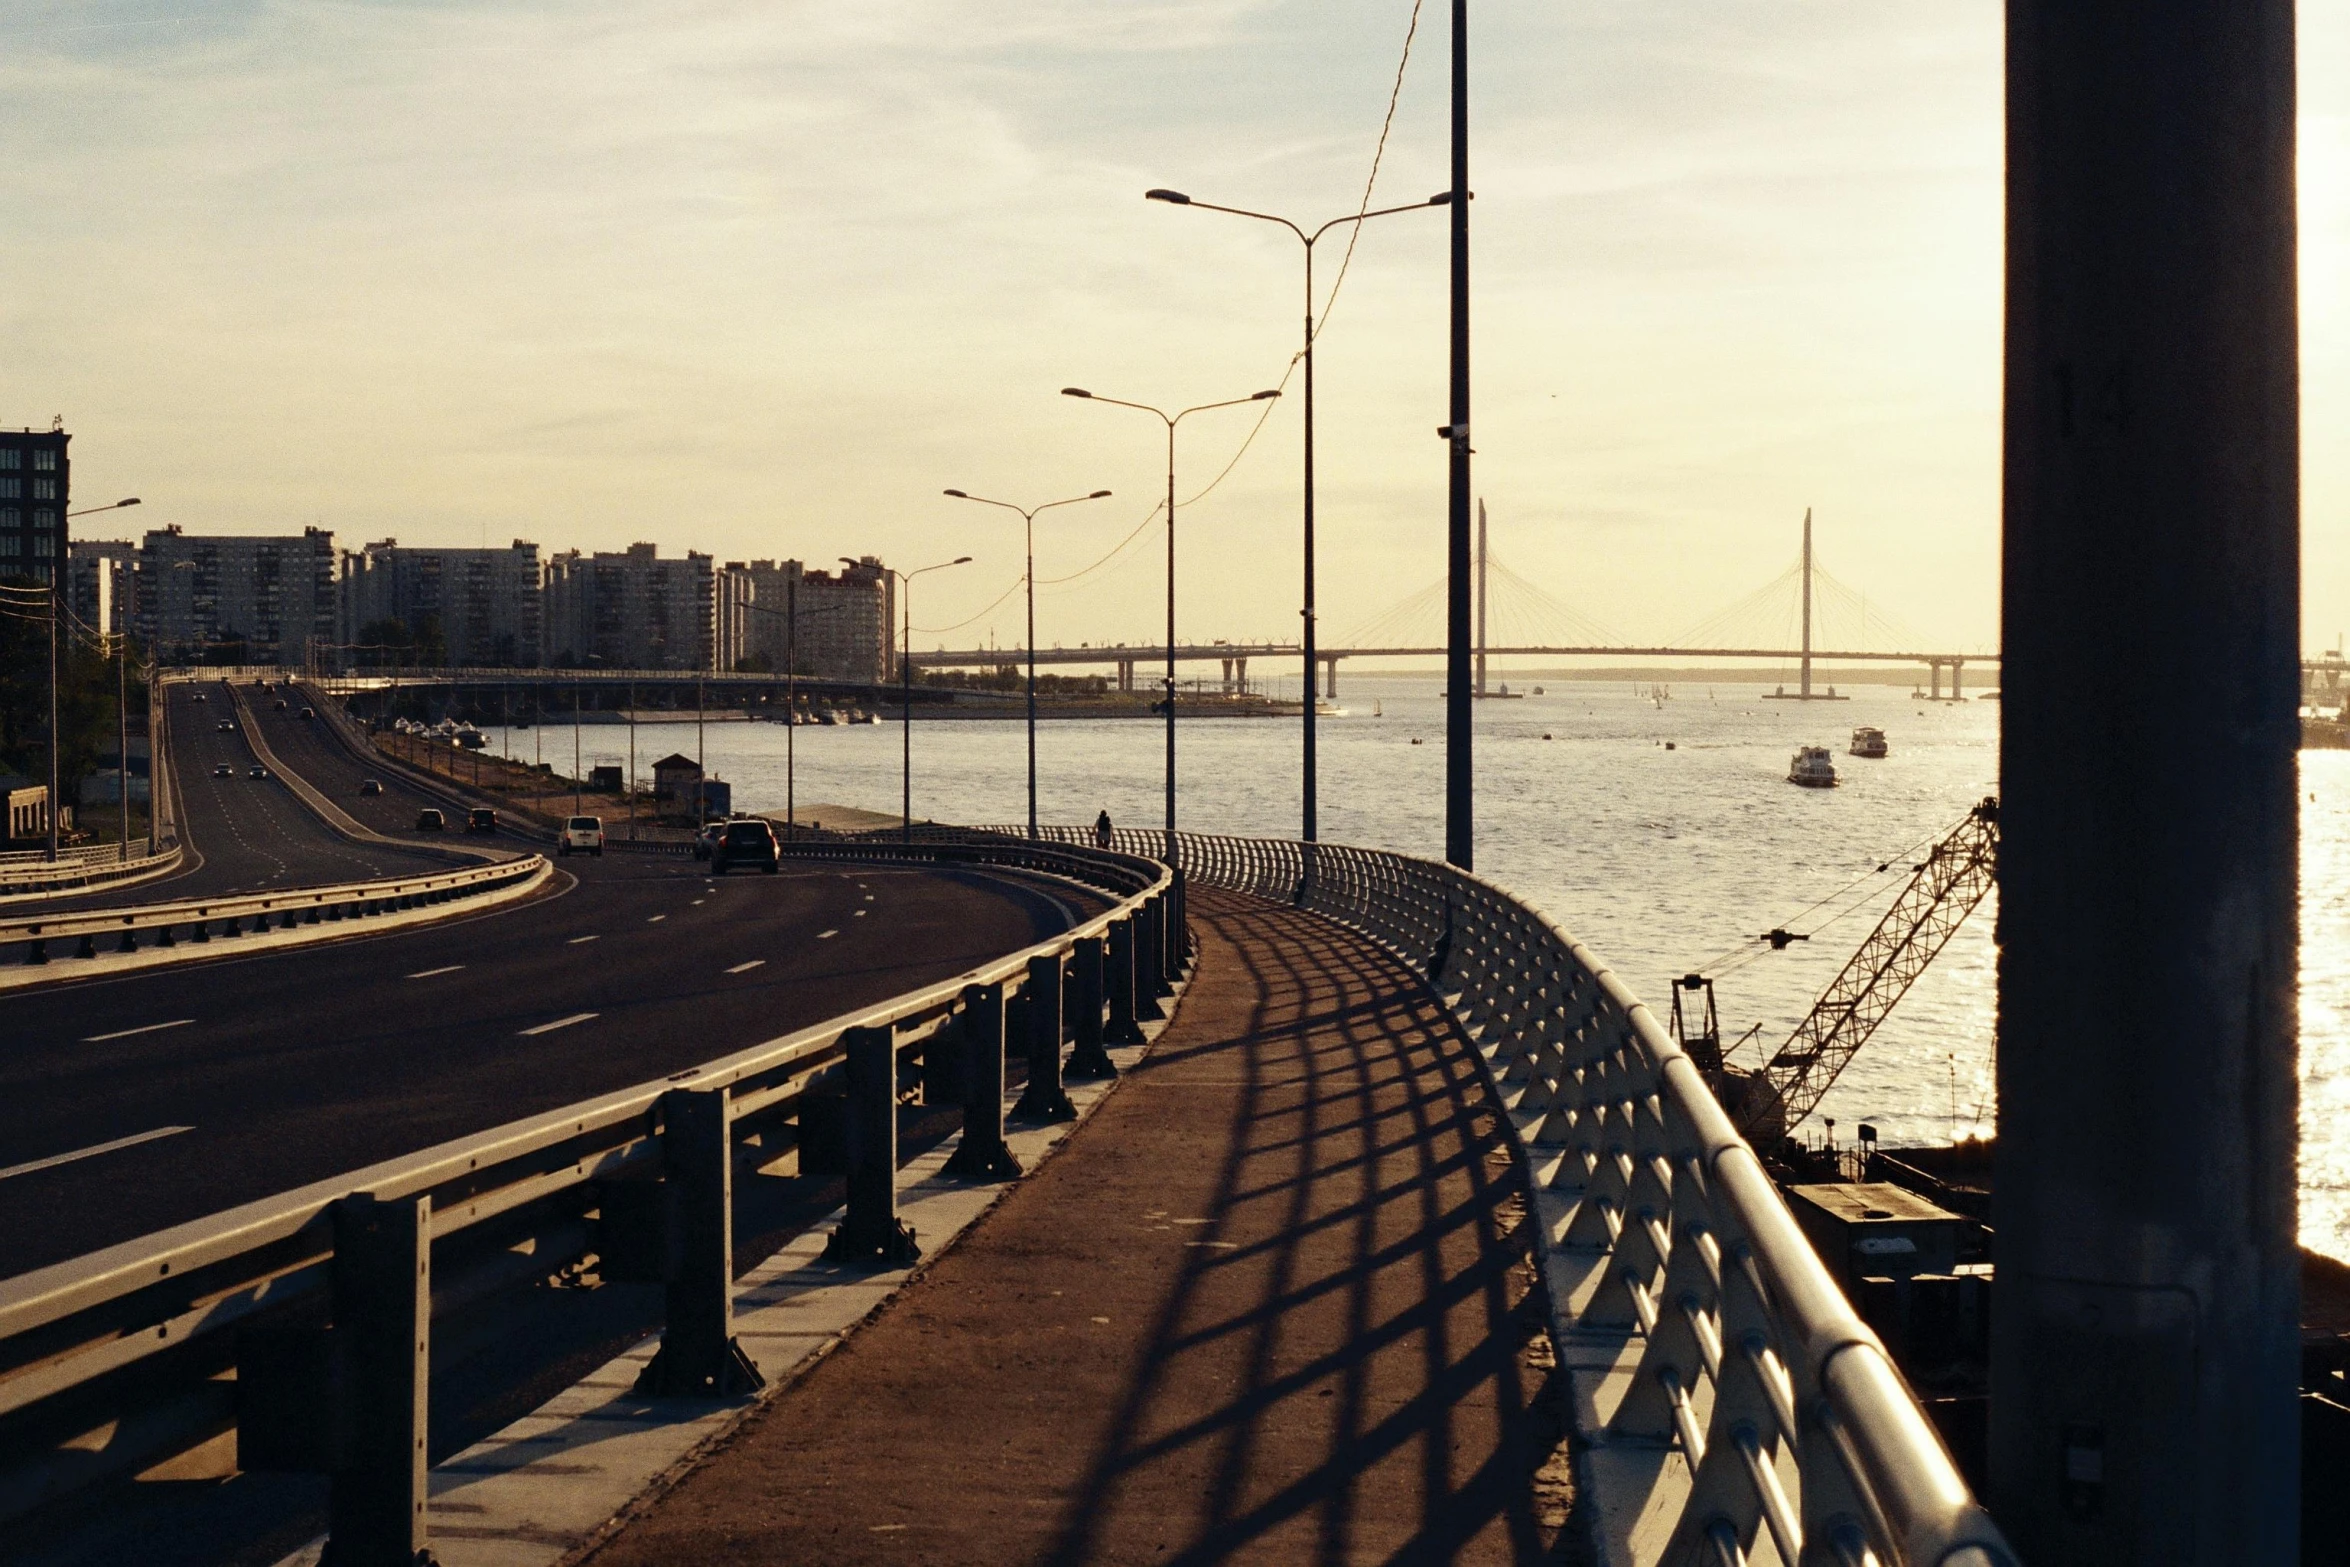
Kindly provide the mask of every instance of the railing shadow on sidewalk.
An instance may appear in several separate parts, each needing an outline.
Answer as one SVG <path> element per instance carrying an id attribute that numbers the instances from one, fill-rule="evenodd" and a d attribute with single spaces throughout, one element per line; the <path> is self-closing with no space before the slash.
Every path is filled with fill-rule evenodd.
<path id="1" fill-rule="evenodd" d="M 1550 1559 L 1564 1517 L 1537 1497 L 1534 1476 L 1559 1446 L 1564 1419 L 1506 1135 L 1486 1096 L 1471 1046 L 1418 977 L 1371 943 L 1315 917 L 1231 894 L 1200 894 L 1192 917 L 1218 960 L 1244 965 L 1257 998 L 1246 1028 L 1188 1045 L 1171 1036 L 1141 1070 L 1171 1079 L 1232 1071 L 1242 1078 L 1205 1224 L 1151 1329 L 1131 1382 L 1044 1561 L 1063 1567 L 1112 1559 L 1129 1529 L 1116 1515 L 1147 1495 L 1189 1489 L 1188 1520 L 1161 1511 L 1161 1562 L 1190 1565 L 1265 1554 L 1320 1562 Z"/>

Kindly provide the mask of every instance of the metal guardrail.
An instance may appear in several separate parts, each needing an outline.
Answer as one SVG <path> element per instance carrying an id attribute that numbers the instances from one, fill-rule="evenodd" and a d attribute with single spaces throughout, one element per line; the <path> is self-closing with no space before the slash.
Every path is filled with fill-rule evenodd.
<path id="1" fill-rule="evenodd" d="M 137 951 L 143 936 L 166 948 L 183 939 L 203 944 L 218 935 L 226 939 L 270 929 L 362 918 L 469 897 L 537 874 L 548 862 L 535 855 L 455 871 L 286 890 L 276 893 L 158 903 L 0 922 L 0 946 L 25 944 L 27 964 L 50 962 L 52 941 L 76 943 L 75 957 L 97 957 L 99 938 L 111 938 L 113 952 Z"/>
<path id="2" fill-rule="evenodd" d="M 1556 1160 L 1556 1173 L 1534 1193 L 1546 1244 L 1597 1286 L 1553 1307 L 1583 1348 L 1621 1343 L 1624 1394 L 1591 1438 L 1613 1453 L 1648 1454 L 1636 1511 L 1670 1531 L 1652 1559 L 1667 1563 L 1743 1564 L 1766 1532 L 1778 1563 L 1898 1564 L 1902 1567 L 2001 1567 L 2014 1559 L 1879 1340 L 1848 1304 L 1764 1170 L 1689 1060 L 1635 995 L 1588 949 L 1501 887 L 1448 866 L 1388 851 L 1272 840 L 1181 834 L 1177 843 L 1187 878 L 1308 908 L 1368 934 L 1428 978 L 1476 1041 L 1521 1132 L 1529 1174 Z M 1163 855 L 1164 832 L 1125 829 L 1112 842 L 1133 854 Z M 1091 829 L 1056 828 L 1050 840 L 1091 843 Z"/>
<path id="3" fill-rule="evenodd" d="M 645 1392 L 706 1398 L 756 1385 L 758 1374 L 731 1338 L 732 1171 L 740 1160 L 763 1165 L 797 1145 L 804 1168 L 847 1173 L 849 1210 L 827 1254 L 852 1264 L 896 1266 L 916 1245 L 896 1216 L 896 1104 L 908 1071 L 963 1107 L 962 1145 L 947 1170 L 989 1180 L 1018 1172 L 1003 1136 L 1007 1015 L 1018 1021 L 1030 1078 L 1017 1112 L 1053 1119 L 1070 1114 L 1063 1077 L 1115 1076 L 1105 1045 L 1137 1041 L 1182 966 L 1182 879 L 1155 860 L 1058 846 L 989 840 L 910 845 L 791 844 L 792 859 L 998 867 L 1078 883 L 1111 896 L 1113 907 L 1069 931 L 956 977 L 659 1079 L 0 1282 L 0 1520 L 236 1429 L 240 1467 L 330 1472 L 330 1533 L 351 1561 L 411 1562 L 425 1546 L 424 1426 L 431 1317 L 552 1276 L 592 1255 L 606 1279 L 666 1283 L 666 1329 Z"/>
<path id="4" fill-rule="evenodd" d="M 109 844 L 97 849 L 84 849 L 62 854 L 56 863 L 39 856 L 28 859 L 12 855 L 0 862 L 0 897 L 13 897 L 38 892 L 62 892 L 101 886 L 168 866 L 180 860 L 183 850 L 176 843 L 156 856 L 138 855 L 126 860 L 120 859 L 117 845 Z"/>

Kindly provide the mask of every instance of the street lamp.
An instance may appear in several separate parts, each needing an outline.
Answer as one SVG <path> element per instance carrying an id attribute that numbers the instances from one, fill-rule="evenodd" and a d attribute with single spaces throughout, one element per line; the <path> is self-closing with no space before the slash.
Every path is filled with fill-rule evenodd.
<path id="1" fill-rule="evenodd" d="M 1264 390 L 1246 397 L 1186 408 L 1171 414 L 1154 406 L 1103 397 L 1081 388 L 1064 387 L 1062 395 L 1148 412 L 1164 421 L 1167 433 L 1167 490 L 1165 504 L 1167 523 L 1167 584 L 1165 701 L 1166 721 L 1165 806 L 1166 860 L 1169 865 L 1177 863 L 1176 817 L 1175 532 L 1175 437 L 1177 425 L 1191 414 L 1278 398 L 1279 389 Z"/>
<path id="2" fill-rule="evenodd" d="M 50 668 L 46 862 L 56 862 L 60 851 L 59 822 L 60 799 L 59 702 L 60 663 L 59 598 L 64 561 L 59 560 L 49 568 L 49 660 Z M 66 513 L 67 519 L 140 505 L 139 497 L 130 497 L 108 505 Z M 127 782 L 118 776 L 121 809 L 127 815 Z M 118 758 L 119 773 L 127 775 L 127 754 Z"/>
<path id="3" fill-rule="evenodd" d="M 900 584 L 903 607 L 904 642 L 901 657 L 903 743 L 902 777 L 902 841 L 911 843 L 911 623 L 910 584 L 913 578 L 926 573 L 969 563 L 973 557 L 963 556 L 908 572 L 885 567 L 881 569 L 893 572 Z M 844 564 L 854 567 L 862 563 L 847 557 L 841 557 Z"/>
<path id="4" fill-rule="evenodd" d="M 1304 256 L 1304 273 L 1303 558 L 1302 649 L 1304 674 L 1302 782 L 1302 837 L 1309 845 L 1318 839 L 1317 698 L 1316 640 L 1317 634 L 1315 543 L 1314 348 L 1315 335 L 1313 265 L 1315 243 L 1334 229 L 1356 225 L 1371 218 L 1450 205 L 1452 193 L 1442 192 L 1422 202 L 1336 217 L 1310 232 L 1291 220 L 1274 215 L 1198 201 L 1181 192 L 1160 188 L 1145 193 L 1148 200 L 1241 216 L 1280 225 L 1300 240 Z"/>
<path id="5" fill-rule="evenodd" d="M 946 496 L 1013 510 L 1023 516 L 1026 533 L 1025 569 L 1027 628 L 1027 694 L 1028 837 L 1033 841 L 1039 837 L 1037 794 L 1037 760 L 1036 643 L 1033 544 L 1033 522 L 1037 511 L 1109 497 L 1112 492 L 1104 488 L 1083 496 L 1050 502 L 1031 508 L 968 494 L 965 490 L 945 489 Z"/>
<path id="6" fill-rule="evenodd" d="M 787 746 L 787 838 L 796 831 L 796 745 L 797 709 L 796 705 L 797 619 L 802 618 L 797 608 L 798 577 L 786 581 L 786 610 L 778 611 L 748 602 L 741 602 L 738 607 L 748 613 L 786 619 L 785 679 Z M 807 612 L 806 618 L 817 619 L 845 612 L 848 606 L 836 606 Z"/>

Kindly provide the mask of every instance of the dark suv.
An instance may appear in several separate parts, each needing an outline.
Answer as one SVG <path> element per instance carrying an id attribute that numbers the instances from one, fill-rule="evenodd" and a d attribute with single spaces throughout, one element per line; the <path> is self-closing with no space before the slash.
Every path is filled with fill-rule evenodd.
<path id="1" fill-rule="evenodd" d="M 715 838 L 710 853 L 712 875 L 722 875 L 735 865 L 757 866 L 772 874 L 779 871 L 779 850 L 772 826 L 762 819 L 728 821 Z"/>

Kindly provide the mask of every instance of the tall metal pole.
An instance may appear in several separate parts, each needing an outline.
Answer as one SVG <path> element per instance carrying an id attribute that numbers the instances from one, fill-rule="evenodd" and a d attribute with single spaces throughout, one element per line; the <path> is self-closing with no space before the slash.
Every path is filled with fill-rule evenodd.
<path id="1" fill-rule="evenodd" d="M 796 605 L 798 578 L 796 565 L 795 574 L 786 581 L 787 644 L 786 649 L 787 809 L 787 833 L 796 831 Z"/>
<path id="2" fill-rule="evenodd" d="M 1304 244 L 1305 266 L 1303 373 L 1303 573 L 1301 646 L 1303 656 L 1301 836 L 1310 845 L 1318 840 L 1317 701 L 1316 660 L 1317 634 L 1315 535 L 1315 419 L 1313 239 Z M 1314 868 L 1310 858 L 1307 867 L 1309 879 Z"/>
<path id="3" fill-rule="evenodd" d="M 1037 787 L 1037 687 L 1033 527 L 1034 510 L 1022 511 L 1025 530 L 1026 633 L 1027 643 L 1027 763 L 1028 835 L 1031 840 L 1039 839 Z"/>
<path id="4" fill-rule="evenodd" d="M 580 687 L 575 681 L 573 689 L 574 731 L 574 815 L 579 814 L 582 808 L 581 788 Z"/>
<path id="5" fill-rule="evenodd" d="M 1808 507 L 1803 524 L 1801 562 L 1801 653 L 1799 695 L 1804 700 L 1809 700 L 1812 693 L 1811 665 L 1813 568 L 1812 561 L 1812 512 Z"/>
<path id="6" fill-rule="evenodd" d="M 168 792 L 164 784 L 164 740 L 158 700 L 158 666 L 151 658 L 143 667 L 143 677 L 146 690 L 147 726 L 150 761 L 149 771 L 150 789 L 148 856 L 152 857 L 160 853 L 160 818 Z"/>
<path id="7" fill-rule="evenodd" d="M 1991 1344 L 1989 1502 L 2024 1561 L 2073 1564 L 2298 1562 L 2301 1509 L 2296 1151 L 2299 553 L 2294 4 L 2292 0 L 2009 0 L 2007 8 L 2007 211 L 1997 1200 L 1999 1291 Z"/>
<path id="8" fill-rule="evenodd" d="M 118 743 L 118 863 L 127 863 L 130 856 L 128 823 L 129 805 L 127 730 L 127 638 L 116 632 L 115 645 L 117 672 Z M 151 815 L 153 793 L 151 784 Z"/>
<path id="9" fill-rule="evenodd" d="M 911 665 L 910 650 L 911 628 L 910 587 L 911 574 L 899 572 L 902 618 L 904 629 L 901 656 L 902 721 L 902 841 L 911 844 Z"/>
<path id="10" fill-rule="evenodd" d="M 1467 0 L 1453 0 L 1451 81 L 1450 350 L 1448 544 L 1447 748 L 1446 767 L 1446 858 L 1465 871 L 1474 867 L 1473 779 L 1470 638 L 1470 410 Z"/>
<path id="11" fill-rule="evenodd" d="M 629 723 L 628 727 L 629 743 L 627 790 L 629 836 L 632 841 L 636 836 L 636 790 L 637 778 L 635 698 L 634 680 L 629 685 Z"/>
<path id="12" fill-rule="evenodd" d="M 1175 477 L 1175 419 L 1167 420 L 1167 521 L 1165 727 L 1165 806 L 1166 864 L 1177 865 L 1176 810 L 1176 709 L 1175 602 L 1176 580 L 1175 521 L 1176 506 Z"/>
<path id="13" fill-rule="evenodd" d="M 46 861 L 53 862 L 58 859 L 60 850 L 59 817 L 60 813 L 59 687 L 60 673 L 59 635 L 60 589 L 57 570 L 52 569 L 49 584 L 49 685 L 47 818 Z"/>

